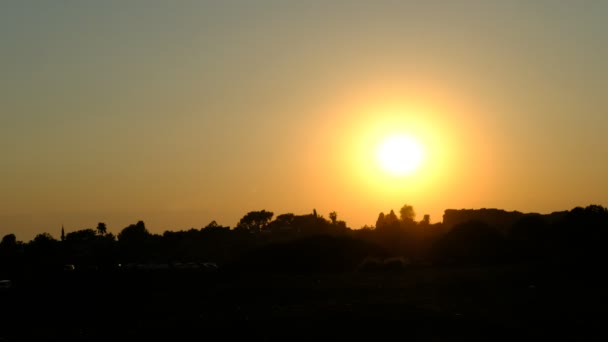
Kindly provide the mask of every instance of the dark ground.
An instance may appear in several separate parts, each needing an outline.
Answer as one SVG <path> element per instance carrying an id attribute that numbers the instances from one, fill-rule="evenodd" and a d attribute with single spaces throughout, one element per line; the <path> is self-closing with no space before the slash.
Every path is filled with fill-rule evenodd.
<path id="1" fill-rule="evenodd" d="M 509 266 L 496 268 L 429 269 L 423 268 L 390 273 L 302 274 L 204 273 L 196 270 L 109 272 L 71 272 L 31 276 L 16 280 L 16 287 L 0 292 L 0 341 L 19 341 L 24 340 L 99 341 L 123 339 L 204 340 L 214 336 L 229 340 L 237 338 L 251 340 L 362 340 L 373 341 L 382 339 L 438 341 L 503 340 L 605 340 L 606 292 L 600 276 L 587 277 L 588 272 L 574 272 L 558 268 Z"/>

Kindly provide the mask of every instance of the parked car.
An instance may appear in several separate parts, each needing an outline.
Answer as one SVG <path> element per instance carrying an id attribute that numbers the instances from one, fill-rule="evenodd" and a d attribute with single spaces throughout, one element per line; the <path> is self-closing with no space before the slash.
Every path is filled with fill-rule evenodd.
<path id="1" fill-rule="evenodd" d="M 4 291 L 9 289 L 13 287 L 13 282 L 10 280 L 0 280 L 0 291 Z"/>
<path id="2" fill-rule="evenodd" d="M 219 268 L 217 264 L 213 262 L 206 262 L 202 264 L 202 265 L 205 271 L 210 272 L 214 272 L 219 270 Z"/>

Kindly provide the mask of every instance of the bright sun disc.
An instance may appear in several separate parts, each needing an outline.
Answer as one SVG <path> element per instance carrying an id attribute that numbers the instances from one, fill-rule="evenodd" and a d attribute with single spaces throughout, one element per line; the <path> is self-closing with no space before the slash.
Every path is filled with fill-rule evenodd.
<path id="1" fill-rule="evenodd" d="M 413 173 L 421 164 L 423 157 L 423 150 L 421 145 L 416 140 L 409 136 L 403 135 L 394 135 L 386 138 L 380 143 L 377 152 L 378 161 L 382 169 L 395 176 L 405 176 Z"/>

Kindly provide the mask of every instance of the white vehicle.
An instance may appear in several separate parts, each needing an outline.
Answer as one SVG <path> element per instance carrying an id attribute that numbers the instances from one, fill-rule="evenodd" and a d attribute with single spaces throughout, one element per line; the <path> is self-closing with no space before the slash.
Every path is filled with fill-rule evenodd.
<path id="1" fill-rule="evenodd" d="M 218 271 L 219 269 L 218 265 L 216 263 L 212 262 L 206 262 L 202 264 L 203 268 L 207 271 L 211 272 Z"/>
<path id="2" fill-rule="evenodd" d="M 0 290 L 4 290 L 12 288 L 13 284 L 11 280 L 0 280 Z"/>

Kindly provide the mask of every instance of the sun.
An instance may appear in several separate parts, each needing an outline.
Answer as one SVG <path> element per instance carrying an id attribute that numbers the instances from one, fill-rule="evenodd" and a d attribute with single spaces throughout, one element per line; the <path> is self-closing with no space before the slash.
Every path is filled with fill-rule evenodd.
<path id="1" fill-rule="evenodd" d="M 416 139 L 411 136 L 403 134 L 395 134 L 386 137 L 379 143 L 376 154 L 378 163 L 382 170 L 393 176 L 407 176 L 413 174 L 420 166 L 424 158 L 424 150 L 422 146 Z"/>

